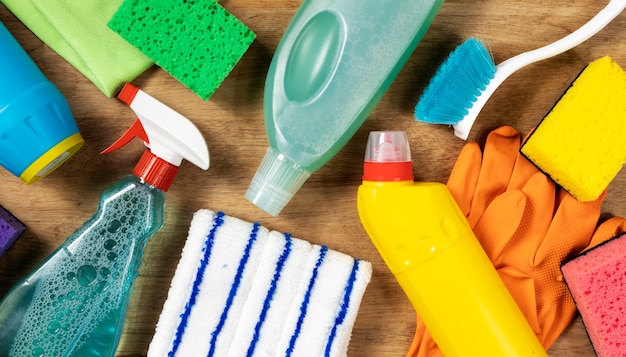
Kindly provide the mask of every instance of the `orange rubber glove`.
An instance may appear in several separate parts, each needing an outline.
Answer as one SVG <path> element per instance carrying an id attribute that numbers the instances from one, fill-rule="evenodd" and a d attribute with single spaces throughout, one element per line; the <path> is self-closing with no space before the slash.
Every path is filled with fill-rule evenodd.
<path id="1" fill-rule="evenodd" d="M 513 127 L 503 126 L 488 134 L 483 154 L 477 143 L 469 143 L 464 146 L 451 173 L 447 186 L 468 220 L 475 234 L 545 349 L 549 348 L 576 315 L 576 306 L 561 275 L 560 266 L 565 259 L 572 257 L 626 230 L 626 220 L 616 216 L 597 227 L 601 204 L 605 196 L 605 191 L 595 202 L 579 202 L 563 190 L 519 153 L 521 142 L 520 134 Z M 442 355 L 418 316 L 415 336 L 407 356 L 429 357 Z"/>

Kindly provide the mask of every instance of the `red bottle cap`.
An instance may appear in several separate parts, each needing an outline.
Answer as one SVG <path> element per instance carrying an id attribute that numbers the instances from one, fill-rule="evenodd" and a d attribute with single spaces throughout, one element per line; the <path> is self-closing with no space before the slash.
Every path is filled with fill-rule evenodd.
<path id="1" fill-rule="evenodd" d="M 149 150 L 145 150 L 142 156 L 133 171 L 133 174 L 150 185 L 163 191 L 167 192 L 169 188 L 179 171 L 179 167 L 169 163 L 155 155 Z"/>
<path id="2" fill-rule="evenodd" d="M 363 180 L 380 182 L 399 181 L 406 181 L 414 179 L 409 143 L 405 132 L 401 131 L 374 131 L 370 133 L 367 144 L 364 163 Z"/>
<path id="3" fill-rule="evenodd" d="M 412 162 L 379 162 L 365 161 L 364 163 L 362 179 L 368 181 L 384 182 L 414 180 Z"/>

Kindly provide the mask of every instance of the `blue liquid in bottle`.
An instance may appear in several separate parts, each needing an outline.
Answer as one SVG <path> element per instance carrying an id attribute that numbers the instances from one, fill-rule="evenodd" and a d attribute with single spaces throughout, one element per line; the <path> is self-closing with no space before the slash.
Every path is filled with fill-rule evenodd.
<path id="1" fill-rule="evenodd" d="M 141 182 L 136 176 L 129 175 L 107 189 L 103 194 L 97 213 L 70 237 L 58 250 L 21 282 L 15 286 L 0 305 L 0 356 L 112 356 L 117 348 L 130 298 L 147 239 L 162 226 L 165 194 L 160 190 Z"/>
<path id="2" fill-rule="evenodd" d="M 136 137 L 150 143 L 150 149 L 146 149 L 131 174 L 119 181 L 104 191 L 95 215 L 67 239 L 65 243 L 28 276 L 14 287 L 0 303 L 0 356 L 55 356 L 71 357 L 114 356 L 119 342 L 130 299 L 147 240 L 163 225 L 165 194 L 179 171 L 179 166 L 184 158 L 206 171 L 209 165 L 208 149 L 200 131 L 186 118 L 128 82 L 117 97 L 130 106 L 139 117 L 124 135 L 102 153 L 108 153 L 119 149 Z M 158 153 L 167 153 L 167 159 L 159 157 Z"/>

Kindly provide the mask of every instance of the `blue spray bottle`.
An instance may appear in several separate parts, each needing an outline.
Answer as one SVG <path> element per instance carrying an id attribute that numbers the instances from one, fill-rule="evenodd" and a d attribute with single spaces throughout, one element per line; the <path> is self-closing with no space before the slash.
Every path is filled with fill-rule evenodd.
<path id="1" fill-rule="evenodd" d="M 138 119 L 124 135 L 103 153 L 110 152 L 123 146 L 135 137 L 142 138 L 148 147 L 133 172 L 108 188 L 103 194 L 96 214 L 80 228 L 59 248 L 36 269 L 10 291 L 0 304 L 0 356 L 113 356 L 117 348 L 130 298 L 147 239 L 162 227 L 165 194 L 179 169 L 183 158 L 204 169 L 208 169 L 209 159 L 207 146 L 199 130 L 187 119 L 134 86 L 127 84 L 118 97 L 138 114 Z"/>

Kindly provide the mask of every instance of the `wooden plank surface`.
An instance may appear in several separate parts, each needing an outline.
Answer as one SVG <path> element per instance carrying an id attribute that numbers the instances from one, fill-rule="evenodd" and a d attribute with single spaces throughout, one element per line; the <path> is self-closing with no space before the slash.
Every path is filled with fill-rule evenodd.
<path id="1" fill-rule="evenodd" d="M 472 35 L 487 41 L 497 63 L 522 52 L 548 44 L 575 30 L 605 5 L 606 1 L 580 0 L 560 1 L 520 0 L 450 0 L 446 2 L 423 40 L 366 122 L 339 154 L 312 176 L 278 217 L 269 216 L 246 200 L 244 194 L 267 146 L 263 117 L 263 87 L 270 60 L 285 29 L 301 1 L 224 0 L 220 3 L 255 32 L 257 39 L 230 75 L 208 101 L 203 101 L 161 69 L 154 67 L 132 82 L 189 118 L 200 128 L 208 143 L 211 156 L 211 168 L 206 172 L 186 163 L 167 195 L 166 222 L 163 228 L 148 242 L 118 351 L 118 356 L 142 356 L 146 353 L 183 245 L 193 212 L 203 207 L 250 221 L 257 221 L 271 229 L 290 232 L 295 236 L 373 262 L 373 277 L 364 297 L 353 333 L 348 356 L 403 356 L 412 342 L 415 320 L 413 309 L 383 262 L 360 224 L 356 209 L 356 192 L 360 182 L 363 155 L 368 132 L 374 130 L 406 130 L 411 144 L 416 180 L 445 182 L 464 142 L 454 137 L 450 128 L 419 123 L 413 120 L 413 110 L 419 95 L 438 66 L 454 47 Z M 60 89 L 69 102 L 86 144 L 69 162 L 38 183 L 28 187 L 4 169 L 0 169 L 0 204 L 28 225 L 28 230 L 0 261 L 0 297 L 56 248 L 94 213 L 101 193 L 106 187 L 131 171 L 143 150 L 139 141 L 105 157 L 99 153 L 123 133 L 133 120 L 133 113 L 119 101 L 107 98 L 90 82 L 35 36 L 1 4 L 0 18 L 44 72 Z M 508 79 L 485 106 L 469 138 L 482 144 L 488 132 L 498 126 L 508 124 L 526 134 L 543 117 L 586 64 L 606 54 L 626 67 L 626 15 L 621 15 L 597 36 L 567 53 L 525 68 Z M 551 357 L 595 356 L 578 317 L 549 350 Z M 611 186 L 603 207 L 603 217 L 626 214 L 626 176 L 621 172 Z"/>

